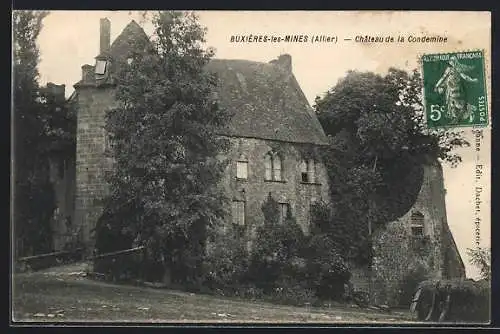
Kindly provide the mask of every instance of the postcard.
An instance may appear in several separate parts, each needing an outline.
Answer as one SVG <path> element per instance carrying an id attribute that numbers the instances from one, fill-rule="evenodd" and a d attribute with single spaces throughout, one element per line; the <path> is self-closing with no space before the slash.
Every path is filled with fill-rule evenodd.
<path id="1" fill-rule="evenodd" d="M 233 324 L 389 325 L 482 324 L 490 323 L 491 233 L 491 12 L 465 11 L 17 11 L 13 11 L 12 196 L 12 324 L 112 323 L 118 325 L 135 323 L 210 325 Z"/>

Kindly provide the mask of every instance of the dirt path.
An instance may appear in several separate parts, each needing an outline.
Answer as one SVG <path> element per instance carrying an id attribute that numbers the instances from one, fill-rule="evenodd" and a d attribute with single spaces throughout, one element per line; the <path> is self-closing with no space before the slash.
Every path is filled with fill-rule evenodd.
<path id="1" fill-rule="evenodd" d="M 232 322 L 275 323 L 404 323 L 409 323 L 407 313 L 382 313 L 375 311 L 344 307 L 320 308 L 292 307 L 232 298 L 217 297 L 170 290 L 118 285 L 87 279 L 84 275 L 84 264 L 70 266 L 60 267 L 33 273 L 18 274 L 14 276 L 13 297 L 13 313 L 15 321 L 84 322 L 119 322 L 208 323 Z"/>

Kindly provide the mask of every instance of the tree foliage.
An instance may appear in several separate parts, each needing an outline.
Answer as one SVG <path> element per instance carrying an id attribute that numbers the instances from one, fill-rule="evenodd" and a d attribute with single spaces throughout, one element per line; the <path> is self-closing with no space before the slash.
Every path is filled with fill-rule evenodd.
<path id="1" fill-rule="evenodd" d="M 364 154 L 358 155 L 361 162 L 373 164 L 376 156 L 382 161 L 405 157 L 412 157 L 420 159 L 442 159 L 455 165 L 461 161 L 460 156 L 453 152 L 453 147 L 468 145 L 462 136 L 462 132 L 451 130 L 427 128 L 424 114 L 422 93 L 422 79 L 419 72 L 415 70 L 411 73 L 391 68 L 385 76 L 378 75 L 370 72 L 349 71 L 323 98 L 317 97 L 315 108 L 321 123 L 327 135 L 335 136 L 342 130 L 346 130 L 353 135 L 350 140 Z"/>
<path id="2" fill-rule="evenodd" d="M 491 249 L 485 248 L 479 248 L 473 249 L 468 249 L 467 254 L 469 257 L 469 262 L 473 265 L 479 268 L 480 272 L 481 278 L 487 280 L 491 280 Z"/>
<path id="3" fill-rule="evenodd" d="M 361 264 L 367 264 L 371 258 L 372 249 L 371 248 L 371 242 L 368 237 L 366 225 L 358 224 L 354 223 L 346 224 L 346 220 L 343 219 L 347 209 L 338 213 L 341 210 L 335 206 L 336 209 L 327 203 L 319 201 L 312 206 L 312 213 L 311 211 L 313 226 L 312 224 L 311 235 L 317 236 L 321 236 L 328 239 L 331 246 L 337 254 L 345 260 L 353 260 Z M 348 220 L 348 215 L 344 217 Z M 362 220 L 362 217 L 357 218 Z"/>
<path id="4" fill-rule="evenodd" d="M 14 231 L 16 238 L 18 256 L 51 251 L 51 237 L 50 222 L 55 205 L 53 189 L 49 179 L 49 161 L 54 143 L 60 139 L 60 135 L 54 136 L 61 124 L 52 124 L 51 119 L 57 118 L 52 114 L 55 109 L 55 104 L 47 102 L 51 95 L 46 92 L 41 91 L 38 81 L 38 72 L 39 52 L 37 44 L 37 39 L 42 28 L 42 22 L 49 12 L 41 11 L 14 11 L 12 16 L 13 28 L 13 93 L 14 151 L 15 165 L 14 173 L 15 191 L 14 206 Z"/>
<path id="5" fill-rule="evenodd" d="M 325 131 L 330 138 L 331 145 L 325 150 L 325 159 L 331 183 L 331 193 L 334 212 L 332 222 L 346 225 L 350 232 L 361 231 L 365 236 L 379 224 L 393 220 L 406 212 L 414 202 L 423 179 L 423 165 L 441 160 L 449 162 L 454 167 L 461 161 L 461 157 L 452 151 L 454 147 L 468 145 L 460 132 L 449 130 L 435 130 L 426 128 L 422 99 L 422 80 L 418 71 L 408 72 L 391 68 L 385 76 L 367 72 L 350 71 L 331 89 L 321 98 L 317 96 L 314 108 Z M 364 243 L 364 237 L 359 237 L 357 242 Z"/>
<path id="6" fill-rule="evenodd" d="M 109 178 L 111 193 L 106 200 L 105 215 L 110 218 L 102 223 L 110 229 L 116 228 L 123 234 L 131 235 L 135 242 L 146 245 L 151 257 L 183 276 L 196 276 L 190 270 L 199 269 L 206 236 L 222 217 L 224 198 L 217 185 L 225 165 L 219 154 L 224 152 L 228 145 L 227 141 L 215 135 L 215 131 L 227 121 L 229 115 L 211 98 L 217 82 L 216 77 L 206 71 L 204 67 L 213 55 L 213 51 L 203 49 L 205 29 L 201 27 L 193 13 L 160 11 L 150 15 L 155 28 L 151 43 L 136 46 L 130 55 L 132 63 L 118 63 L 116 96 L 118 107 L 108 112 L 106 126 L 112 144 L 111 153 L 114 160 L 113 172 Z"/>

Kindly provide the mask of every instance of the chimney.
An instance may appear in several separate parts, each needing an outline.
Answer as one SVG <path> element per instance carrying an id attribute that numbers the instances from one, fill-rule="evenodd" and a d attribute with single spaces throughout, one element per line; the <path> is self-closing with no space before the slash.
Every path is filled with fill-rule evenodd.
<path id="1" fill-rule="evenodd" d="M 65 99 L 65 86 L 64 84 L 58 85 L 51 82 L 50 82 L 48 83 L 47 84 L 47 88 L 52 95 L 59 101 L 64 101 Z"/>
<path id="2" fill-rule="evenodd" d="M 91 65 L 87 64 L 82 66 L 82 82 L 85 83 L 92 83 L 95 81 L 94 74 L 94 67 Z"/>
<path id="3" fill-rule="evenodd" d="M 291 56 L 288 54 L 282 54 L 276 59 L 271 61 L 270 63 L 275 64 L 281 67 L 287 71 L 290 72 L 292 72 L 292 63 Z"/>
<path id="4" fill-rule="evenodd" d="M 104 18 L 100 19 L 100 54 L 103 54 L 109 51 L 110 45 L 110 22 L 107 18 Z"/>

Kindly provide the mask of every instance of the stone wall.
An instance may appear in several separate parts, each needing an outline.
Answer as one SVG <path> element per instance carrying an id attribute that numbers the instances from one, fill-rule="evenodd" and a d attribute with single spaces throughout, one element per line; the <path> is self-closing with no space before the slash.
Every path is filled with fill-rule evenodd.
<path id="1" fill-rule="evenodd" d="M 255 227 L 264 222 L 262 206 L 270 192 L 274 199 L 281 203 L 289 203 L 292 214 L 306 233 L 308 232 L 310 220 L 310 205 L 315 201 L 323 200 L 328 202 L 329 196 L 326 170 L 319 159 L 317 148 L 310 146 L 250 138 L 230 138 L 231 148 L 227 157 L 229 163 L 222 184 L 230 201 L 236 200 L 245 202 L 245 216 L 246 234 L 250 242 L 255 232 Z M 265 155 L 269 152 L 276 152 L 283 157 L 282 171 L 282 181 L 271 181 L 265 180 Z M 302 157 L 309 158 L 316 158 L 316 183 L 305 183 L 301 181 L 300 164 Z M 246 180 L 236 179 L 236 165 L 238 160 L 244 160 L 248 162 L 248 176 Z M 231 223 L 232 216 L 228 216 L 226 223 Z M 230 207 L 227 212 L 231 212 Z"/>
<path id="2" fill-rule="evenodd" d="M 443 267 L 443 278 L 465 278 L 466 274 L 464 264 L 459 253 L 452 234 L 447 224 L 443 224 L 443 241 L 442 245 Z"/>
<path id="3" fill-rule="evenodd" d="M 56 209 L 54 213 L 52 224 L 53 236 L 53 242 L 54 250 L 58 251 L 63 249 L 65 245 L 73 240 L 72 227 L 73 227 L 75 203 L 75 180 L 76 174 L 74 157 L 67 156 L 65 159 L 55 159 L 51 160 L 50 169 L 50 179 L 53 185 L 55 194 Z"/>
<path id="4" fill-rule="evenodd" d="M 82 86 L 78 88 L 77 104 L 77 136 L 76 159 L 76 188 L 75 211 L 75 224 L 80 227 L 82 241 L 91 248 L 94 239 L 91 232 L 102 212 L 102 208 L 99 202 L 107 192 L 107 186 L 105 180 L 105 172 L 111 168 L 111 163 L 105 155 L 105 112 L 115 105 L 114 92 L 111 88 L 100 88 Z"/>
<path id="5" fill-rule="evenodd" d="M 445 194 L 442 170 L 440 164 L 424 165 L 424 173 L 423 182 L 415 204 L 405 215 L 374 232 L 373 239 L 374 255 L 372 277 L 372 301 L 377 304 L 397 305 L 407 297 L 408 291 L 417 281 L 430 278 L 464 277 L 465 271 L 463 264 L 447 224 L 445 202 Z M 369 282 L 369 272 L 367 268 L 357 268 L 353 283 L 356 288 L 365 290 Z M 418 237 L 412 234 L 412 214 L 417 212 L 423 215 L 423 236 Z"/>

